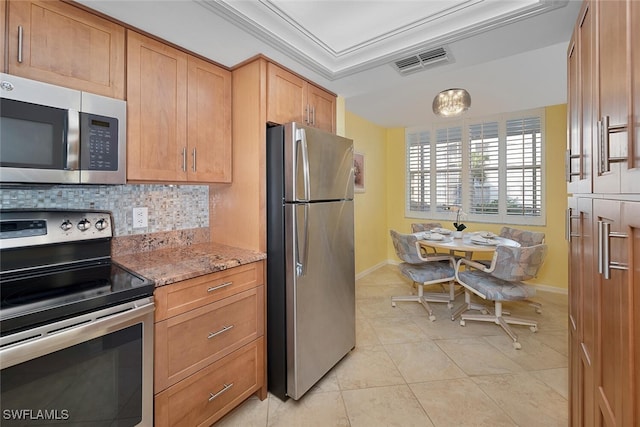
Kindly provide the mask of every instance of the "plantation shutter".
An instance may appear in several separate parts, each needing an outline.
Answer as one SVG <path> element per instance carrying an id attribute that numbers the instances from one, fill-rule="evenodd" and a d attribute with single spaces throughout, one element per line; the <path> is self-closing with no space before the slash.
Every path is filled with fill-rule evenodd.
<path id="1" fill-rule="evenodd" d="M 506 175 L 507 215 L 518 216 L 540 216 L 542 207 L 542 170 L 541 166 L 542 152 L 542 145 L 541 122 L 539 117 L 530 117 L 506 121 Z"/>
<path id="2" fill-rule="evenodd" d="M 409 189 L 408 205 L 409 210 L 422 212 L 430 210 L 431 186 L 431 156 L 430 133 L 429 131 L 408 134 L 407 161 L 407 165 Z"/>
<path id="3" fill-rule="evenodd" d="M 462 126 L 457 127 L 436 129 L 436 136 L 435 158 L 436 200 L 437 211 L 442 211 L 444 206 L 456 205 L 460 206 L 462 202 L 462 180 L 461 176 L 462 168 Z"/>
<path id="4" fill-rule="evenodd" d="M 499 215 L 499 145 L 499 127 L 498 122 L 471 124 L 468 129 L 469 181 L 469 190 L 467 194 L 468 199 L 469 213 L 473 214 L 494 215 Z"/>

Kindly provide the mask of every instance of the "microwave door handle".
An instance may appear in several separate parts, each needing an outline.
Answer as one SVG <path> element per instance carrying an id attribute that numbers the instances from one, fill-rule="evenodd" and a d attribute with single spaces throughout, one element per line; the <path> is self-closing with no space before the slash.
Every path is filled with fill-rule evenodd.
<path id="1" fill-rule="evenodd" d="M 80 124 L 79 113 L 77 110 L 69 109 L 67 121 L 66 160 L 65 170 L 75 170 L 79 168 L 80 131 Z"/>

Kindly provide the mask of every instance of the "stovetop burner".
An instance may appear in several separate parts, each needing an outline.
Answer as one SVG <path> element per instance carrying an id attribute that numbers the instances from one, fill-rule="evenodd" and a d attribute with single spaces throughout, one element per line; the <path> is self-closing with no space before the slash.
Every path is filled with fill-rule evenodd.
<path id="1" fill-rule="evenodd" d="M 0 266 L 0 337 L 33 327 L 152 295 L 154 290 L 153 282 L 111 261 L 110 242 L 112 234 L 111 221 L 110 213 L 104 212 L 51 211 L 1 211 L 0 216 L 2 227 L 0 234 Z M 100 224 L 97 228 L 91 229 L 92 224 Z"/>

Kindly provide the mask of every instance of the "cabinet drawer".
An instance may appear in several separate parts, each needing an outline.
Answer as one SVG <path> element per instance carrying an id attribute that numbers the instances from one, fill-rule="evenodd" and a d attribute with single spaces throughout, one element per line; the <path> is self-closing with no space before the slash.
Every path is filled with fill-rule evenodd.
<path id="1" fill-rule="evenodd" d="M 159 427 L 168 426 L 209 426 L 260 388 L 263 384 L 263 377 L 262 373 L 264 369 L 263 337 L 236 351 L 192 376 L 167 389 L 156 395 L 155 400 L 155 425 Z"/>
<path id="2" fill-rule="evenodd" d="M 156 323 L 155 328 L 155 390 L 159 391 L 183 379 L 237 349 L 256 339 L 264 334 L 264 286 L 259 286 L 181 315 Z"/>
<path id="3" fill-rule="evenodd" d="M 156 309 L 155 322 L 178 315 L 228 297 L 236 293 L 264 284 L 263 261 L 261 261 L 194 278 L 177 283 L 158 287 L 155 292 Z"/>

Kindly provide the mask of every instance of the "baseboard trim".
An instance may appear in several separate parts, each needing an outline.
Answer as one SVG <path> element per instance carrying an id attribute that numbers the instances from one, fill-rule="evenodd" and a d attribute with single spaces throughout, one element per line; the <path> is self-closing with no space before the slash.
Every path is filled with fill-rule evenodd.
<path id="1" fill-rule="evenodd" d="M 355 275 L 356 280 L 357 280 L 375 271 L 380 268 L 384 267 L 384 266 L 389 264 L 392 263 L 388 261 L 386 262 L 382 262 L 375 265 Z M 399 264 L 399 261 L 394 264 Z"/>

